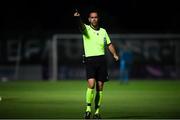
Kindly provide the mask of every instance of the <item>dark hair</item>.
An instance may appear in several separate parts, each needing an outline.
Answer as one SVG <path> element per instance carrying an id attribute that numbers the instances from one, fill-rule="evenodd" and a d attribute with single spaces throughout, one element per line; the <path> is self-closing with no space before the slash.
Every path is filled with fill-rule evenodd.
<path id="1" fill-rule="evenodd" d="M 98 17 L 99 17 L 100 14 L 98 13 L 100 13 L 99 10 L 93 9 L 95 10 L 91 10 L 89 13 L 89 17 L 91 13 L 97 13 Z"/>

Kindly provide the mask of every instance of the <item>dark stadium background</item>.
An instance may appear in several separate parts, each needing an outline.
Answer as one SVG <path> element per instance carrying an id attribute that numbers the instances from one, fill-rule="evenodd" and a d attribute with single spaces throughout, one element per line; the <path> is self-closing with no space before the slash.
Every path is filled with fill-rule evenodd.
<path id="1" fill-rule="evenodd" d="M 179 17 L 178 10 L 179 12 L 179 7 L 176 1 L 169 1 L 171 0 L 164 1 L 146 0 L 148 1 L 136 0 L 125 0 L 121 1 L 111 0 L 85 0 L 87 1 L 79 0 L 69 0 L 53 1 L 47 0 L 42 2 L 36 1 L 24 0 L 26 1 L 3 1 L 1 4 L 1 17 L 3 21 L 3 28 L 4 32 L 9 32 L 13 30 L 17 30 L 17 32 L 26 32 L 34 30 L 46 32 L 53 31 L 66 32 L 73 31 L 77 31 L 74 25 L 73 18 L 73 12 L 75 11 L 76 7 L 82 15 L 83 19 L 86 20 L 87 14 L 91 9 L 99 9 L 102 18 L 102 22 L 103 26 L 107 28 L 110 33 L 118 32 L 125 33 L 145 33 L 149 32 L 152 33 L 175 33 L 179 32 Z"/>
<path id="2" fill-rule="evenodd" d="M 10 61 L 8 57 L 9 48 L 8 45 L 8 40 L 14 40 L 19 41 L 11 45 L 12 49 L 12 55 L 17 56 L 18 42 L 21 41 L 22 47 L 20 51 L 21 57 L 20 66 L 27 65 L 45 65 L 45 72 L 48 71 L 46 67 L 48 63 L 47 59 L 48 53 L 45 49 L 45 45 L 47 40 L 52 38 L 53 34 L 80 34 L 74 19 L 73 14 L 75 11 L 75 9 L 78 9 L 82 16 L 83 21 L 88 24 L 87 18 L 89 10 L 97 9 L 100 13 L 101 19 L 101 23 L 102 27 L 106 28 L 109 34 L 152 34 L 159 34 L 163 35 L 172 34 L 179 34 L 180 30 L 180 26 L 179 22 L 180 20 L 178 10 L 179 12 L 179 7 L 177 2 L 168 0 L 166 1 L 161 1 L 149 0 L 145 1 L 141 0 L 125 0 L 121 1 L 113 0 L 65 0 L 54 1 L 50 0 L 42 1 L 33 1 L 27 0 L 23 1 L 1 1 L 1 22 L 0 51 L 0 63 L 2 66 L 15 66 L 17 63 L 17 61 Z M 179 45 L 178 38 L 170 38 L 164 39 L 159 38 L 153 41 L 158 43 L 160 50 L 156 52 L 160 56 L 163 61 L 158 61 L 151 59 L 145 60 L 141 54 L 136 55 L 136 59 L 133 68 L 134 73 L 132 73 L 132 77 L 137 78 L 145 78 L 152 77 L 145 73 L 143 67 L 147 64 L 154 65 L 161 68 L 161 70 L 166 71 L 164 78 L 169 78 L 168 74 L 170 69 L 176 72 L 172 79 L 176 79 L 179 72 L 179 60 L 178 53 L 179 55 L 179 50 L 177 46 Z M 58 62 L 63 62 L 65 67 L 69 65 L 74 68 L 78 66 L 75 65 L 81 66 L 81 56 L 80 54 L 79 59 L 75 60 L 69 59 L 65 56 L 59 56 Z M 29 47 L 36 47 L 40 50 L 28 58 L 26 55 L 27 42 L 32 40 L 33 38 L 37 43 Z M 10 68 L 6 68 L 7 72 L 5 72 L 3 67 L 1 70 L 1 77 L 10 75 L 14 74 L 14 69 L 8 70 Z M 144 43 L 140 39 L 139 43 L 143 43 L 139 48 L 141 47 L 144 49 L 140 50 L 143 52 L 146 47 L 143 45 L 150 41 L 146 39 Z M 62 55 L 64 47 L 61 47 L 57 54 Z M 169 54 L 165 57 L 162 52 L 167 49 Z M 113 63 L 110 67 L 113 69 L 119 67 Z M 164 68 L 164 66 L 170 66 L 170 68 Z M 58 67 L 62 68 L 61 63 Z M 80 51 L 80 49 L 76 49 L 76 51 Z M 141 70 L 143 72 L 136 73 Z M 65 41 L 59 41 L 62 43 Z M 69 78 L 73 80 L 73 77 Z"/>

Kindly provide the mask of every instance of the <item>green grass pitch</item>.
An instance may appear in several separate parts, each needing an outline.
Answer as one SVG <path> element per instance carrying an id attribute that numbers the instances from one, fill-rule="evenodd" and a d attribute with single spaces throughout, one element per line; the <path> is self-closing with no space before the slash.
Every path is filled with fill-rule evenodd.
<path id="1" fill-rule="evenodd" d="M 65 119 L 69 119 L 74 118 L 79 119 L 83 118 L 85 110 L 85 100 L 86 84 L 87 86 L 86 80 L 67 80 L 69 81 L 47 82 L 40 81 L 38 82 L 27 81 L 7 82 L 0 82 L 0 95 L 3 99 L 0 103 L 0 118 L 18 118 L 16 119 L 22 118 L 26 119 L 27 118 L 37 118 L 37 119 L 41 118 L 54 119 L 52 118 Z M 113 80 L 106 83 L 104 87 L 102 106 L 101 112 L 102 118 L 109 119 L 137 119 L 141 118 L 145 119 L 152 118 L 150 119 L 159 118 L 180 118 L 180 81 L 170 80 L 132 80 L 127 84 L 120 84 L 120 82 L 116 80 Z M 94 109 L 94 103 L 93 106 Z"/>

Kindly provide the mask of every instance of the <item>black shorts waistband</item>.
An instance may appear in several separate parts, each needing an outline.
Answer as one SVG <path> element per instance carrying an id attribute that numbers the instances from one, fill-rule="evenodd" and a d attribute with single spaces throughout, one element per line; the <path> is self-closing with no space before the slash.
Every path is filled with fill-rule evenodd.
<path id="1" fill-rule="evenodd" d="M 101 55 L 99 56 L 95 56 L 85 57 L 85 61 L 88 62 L 101 62 L 106 60 L 106 59 L 105 55 Z"/>
<path id="2" fill-rule="evenodd" d="M 104 58 L 106 56 L 104 55 L 98 55 L 100 56 L 96 56 L 84 57 L 87 58 Z"/>
<path id="3" fill-rule="evenodd" d="M 88 59 L 91 58 L 89 59 L 93 58 L 92 59 L 105 58 L 105 55 L 100 55 L 98 56 L 94 56 L 86 57 L 84 58 Z"/>

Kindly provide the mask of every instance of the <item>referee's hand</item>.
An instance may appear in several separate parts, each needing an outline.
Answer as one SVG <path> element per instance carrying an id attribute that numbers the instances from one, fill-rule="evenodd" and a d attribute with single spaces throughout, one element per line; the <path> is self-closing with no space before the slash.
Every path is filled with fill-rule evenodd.
<path id="1" fill-rule="evenodd" d="M 74 14 L 75 17 L 79 17 L 80 15 L 80 14 L 76 8 L 76 12 Z"/>
<path id="2" fill-rule="evenodd" d="M 119 60 L 119 56 L 115 55 L 113 56 L 116 62 L 117 61 Z"/>

